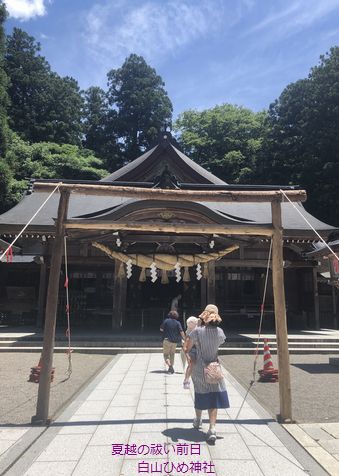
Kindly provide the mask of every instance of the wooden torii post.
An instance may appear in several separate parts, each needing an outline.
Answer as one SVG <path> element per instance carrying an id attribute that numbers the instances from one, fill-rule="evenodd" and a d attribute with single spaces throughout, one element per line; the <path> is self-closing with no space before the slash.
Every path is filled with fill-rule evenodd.
<path id="1" fill-rule="evenodd" d="M 63 247 L 64 225 L 67 215 L 69 200 L 70 190 L 64 189 L 60 191 L 60 196 L 56 226 L 56 230 L 55 239 L 53 245 L 46 303 L 44 331 L 43 348 L 41 357 L 42 365 L 40 376 L 36 415 L 31 418 L 32 424 L 44 424 L 49 423 L 49 411 L 50 389 L 55 337 L 56 316 L 57 312 L 61 263 L 63 254 Z"/>
<path id="2" fill-rule="evenodd" d="M 281 214 L 281 203 L 283 197 L 280 191 L 195 191 L 137 188 L 108 185 L 76 184 L 61 184 L 60 189 L 60 197 L 56 227 L 56 235 L 53 248 L 46 306 L 44 335 L 42 357 L 42 367 L 39 385 L 36 415 L 32 417 L 32 423 L 39 424 L 45 424 L 49 422 L 50 379 L 52 369 L 55 335 L 55 330 L 60 274 L 63 250 L 63 236 L 66 229 L 104 229 L 167 232 L 171 232 L 179 234 L 195 232 L 213 234 L 267 236 L 272 237 L 272 266 L 275 316 L 277 340 L 279 373 L 280 419 L 285 422 L 292 422 L 292 411 L 288 343 L 283 267 L 283 234 Z M 70 192 L 86 194 L 134 197 L 139 199 L 177 201 L 212 202 L 271 202 L 272 218 L 272 223 L 263 225 L 242 225 L 230 226 L 210 224 L 195 225 L 175 224 L 160 224 L 109 222 L 94 220 L 85 222 L 81 220 L 67 220 L 67 214 Z M 306 202 L 306 192 L 302 190 L 289 190 L 284 192 L 289 199 L 294 202 Z M 35 190 L 49 191 L 56 186 L 52 183 L 40 182 L 35 182 L 34 186 Z"/>

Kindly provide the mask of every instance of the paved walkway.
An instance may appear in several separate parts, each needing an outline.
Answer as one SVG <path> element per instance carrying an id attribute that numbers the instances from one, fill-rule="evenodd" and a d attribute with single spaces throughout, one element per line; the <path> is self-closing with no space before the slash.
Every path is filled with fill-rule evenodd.
<path id="1" fill-rule="evenodd" d="M 327 423 L 312 423 L 286 425 L 287 430 L 331 475 L 339 476 L 339 423 L 333 422 Z"/>
<path id="2" fill-rule="evenodd" d="M 242 407 L 244 391 L 236 381 L 225 371 L 231 406 L 227 411 L 220 411 L 217 429 L 218 438 L 215 446 L 207 445 L 204 438 L 209 424 L 204 423 L 203 431 L 192 429 L 193 407 L 193 393 L 182 388 L 183 374 L 179 354 L 176 358 L 176 372 L 173 376 L 165 373 L 161 354 L 124 354 L 114 357 L 112 361 L 67 409 L 49 429 L 33 428 L 20 435 L 19 442 L 3 454 L 3 461 L 9 458 L 9 451 L 14 457 L 15 448 L 37 431 L 44 432 L 5 474 L 9 476 L 32 476 L 44 474 L 55 476 L 67 475 L 82 476 L 90 475 L 131 476 L 145 474 L 178 476 L 184 474 L 198 475 L 213 474 L 220 476 L 284 475 L 295 476 L 307 474 L 319 476 L 326 474 L 300 445 L 249 396 Z M 2 441 L 6 441 L 6 432 L 19 430 L 10 428 L 2 430 Z M 234 420 L 241 407 L 239 418 Z"/>

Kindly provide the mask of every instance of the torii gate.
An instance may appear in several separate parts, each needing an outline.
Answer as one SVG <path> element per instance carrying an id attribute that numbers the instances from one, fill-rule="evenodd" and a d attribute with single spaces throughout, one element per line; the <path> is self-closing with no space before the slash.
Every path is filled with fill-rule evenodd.
<path id="1" fill-rule="evenodd" d="M 63 237 L 66 229 L 96 229 L 133 230 L 169 232 L 180 234 L 196 232 L 212 234 L 217 233 L 231 235 L 242 235 L 267 236 L 272 238 L 272 271 L 279 374 L 280 420 L 284 422 L 292 422 L 292 416 L 290 372 L 284 284 L 283 263 L 283 233 L 281 213 L 281 203 L 284 198 L 280 191 L 191 191 L 126 187 L 102 184 L 98 185 L 86 184 L 66 184 L 60 183 L 60 196 L 56 226 L 56 232 L 52 254 L 45 315 L 45 323 L 42 356 L 42 366 L 38 394 L 36 415 L 32 417 L 32 424 L 49 424 L 50 377 L 53 361 L 56 319 L 60 273 L 63 251 Z M 195 225 L 177 224 L 141 224 L 117 222 L 108 222 L 94 220 L 89 223 L 84 223 L 80 220 L 67 220 L 69 197 L 71 192 L 88 194 L 133 197 L 152 200 L 218 202 L 271 202 L 272 222 L 266 225 L 240 225 L 230 226 L 210 224 Z M 287 190 L 283 193 L 293 202 L 305 202 L 307 197 L 305 190 Z M 51 191 L 56 185 L 52 183 L 36 182 L 34 188 L 41 191 Z"/>

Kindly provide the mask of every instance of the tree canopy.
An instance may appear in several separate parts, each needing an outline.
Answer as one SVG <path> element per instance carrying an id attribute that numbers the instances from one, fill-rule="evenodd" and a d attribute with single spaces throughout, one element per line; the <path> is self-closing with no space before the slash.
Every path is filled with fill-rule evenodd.
<path id="1" fill-rule="evenodd" d="M 149 66 L 142 57 L 132 53 L 120 68 L 111 70 L 108 74 L 108 97 L 111 107 L 117 110 L 117 134 L 122 138 L 124 146 L 124 154 L 127 161 L 136 158 L 140 152 L 151 145 L 161 131 L 171 124 L 172 116 L 172 104 L 164 88 L 164 82 L 154 69 Z"/>
<path id="2" fill-rule="evenodd" d="M 2 212 L 14 205 L 27 187 L 27 178 L 44 178 L 51 179 L 58 178 L 78 180 L 98 180 L 109 174 L 108 171 L 104 169 L 102 160 L 94 156 L 92 151 L 70 144 L 59 144 L 48 142 L 43 142 L 31 144 L 27 143 L 14 132 L 9 132 L 8 148 L 5 161 L 0 166 L 0 186 L 3 191 L 3 199 L 0 207 L 0 211 Z"/>
<path id="3" fill-rule="evenodd" d="M 111 171 L 115 170 L 123 165 L 121 146 L 116 128 L 117 118 L 117 110 L 111 109 L 108 102 L 107 93 L 99 87 L 91 87 L 85 91 L 84 98 L 85 99 L 83 128 L 84 138 L 83 143 L 85 147 L 94 151 L 97 156 L 103 159 L 106 168 Z"/>
<path id="4" fill-rule="evenodd" d="M 256 175 L 264 133 L 264 125 L 265 113 L 255 113 L 248 109 L 230 104 L 224 104 L 201 112 L 190 110 L 181 114 L 173 127 L 179 135 L 179 141 L 184 151 L 194 160 L 228 183 L 251 183 L 256 181 Z"/>
<path id="5" fill-rule="evenodd" d="M 299 184 L 309 191 L 307 205 L 308 209 L 317 216 L 334 224 L 339 224 L 338 195 L 339 171 L 339 47 L 335 47 L 321 57 L 318 65 L 311 69 L 308 78 L 300 80 L 286 87 L 278 99 L 269 108 L 267 127 L 267 138 L 265 146 L 265 176 L 269 183 L 292 183 Z"/>
<path id="6" fill-rule="evenodd" d="M 94 156 L 92 151 L 70 144 L 59 144 L 48 142 L 44 142 L 29 144 L 21 139 L 14 133 L 12 133 L 6 158 L 7 162 L 10 166 L 16 180 L 22 180 L 28 177 L 41 178 L 60 178 L 82 180 L 97 180 L 105 176 L 108 172 L 103 167 L 102 160 Z"/>
<path id="7" fill-rule="evenodd" d="M 44 57 L 40 55 L 40 44 L 31 36 L 19 28 L 14 28 L 12 34 L 7 37 L 7 48 L 5 56 L 5 68 L 10 80 L 9 90 L 10 104 L 8 111 L 10 127 L 18 133 L 22 138 L 31 142 L 48 141 L 63 143 L 80 144 L 82 128 L 81 120 L 82 116 L 83 101 L 78 84 L 74 79 L 68 77 L 62 78 L 51 70 L 50 66 Z"/>
<path id="8" fill-rule="evenodd" d="M 7 139 L 8 127 L 7 110 L 9 102 L 8 93 L 8 78 L 4 68 L 5 41 L 4 25 L 7 15 L 7 13 L 4 5 L 1 1 L 0 6 L 0 157 L 4 157 L 6 151 Z"/>

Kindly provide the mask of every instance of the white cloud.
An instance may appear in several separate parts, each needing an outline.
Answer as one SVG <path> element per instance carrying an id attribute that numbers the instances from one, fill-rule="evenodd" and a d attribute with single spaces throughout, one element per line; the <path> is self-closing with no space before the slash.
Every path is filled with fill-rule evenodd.
<path id="1" fill-rule="evenodd" d="M 5 3 L 10 16 L 23 21 L 28 20 L 37 16 L 42 16 L 46 14 L 46 3 L 51 3 L 46 0 L 6 0 Z"/>
<path id="2" fill-rule="evenodd" d="M 237 20 L 237 13 L 231 8 L 227 11 L 225 0 L 197 0 L 193 2 L 188 0 L 171 0 L 163 1 L 153 0 L 137 3 L 127 0 L 107 1 L 96 3 L 87 14 L 85 20 L 86 24 L 84 37 L 92 52 L 103 63 L 107 63 L 111 67 L 118 64 L 132 52 L 143 56 L 149 61 L 160 61 L 168 55 L 175 56 L 177 51 L 197 40 L 203 39 Z"/>
<path id="3" fill-rule="evenodd" d="M 315 23 L 320 21 L 325 17 L 331 14 L 335 11 L 339 11 L 339 0 L 328 0 L 324 1 L 314 0 L 289 0 L 284 3 L 284 8 L 279 10 L 278 8 L 272 8 L 270 13 L 264 16 L 262 20 L 247 31 L 244 36 L 255 33 L 263 32 L 272 33 L 272 40 L 277 39 L 285 38 L 304 29 L 309 27 Z"/>

